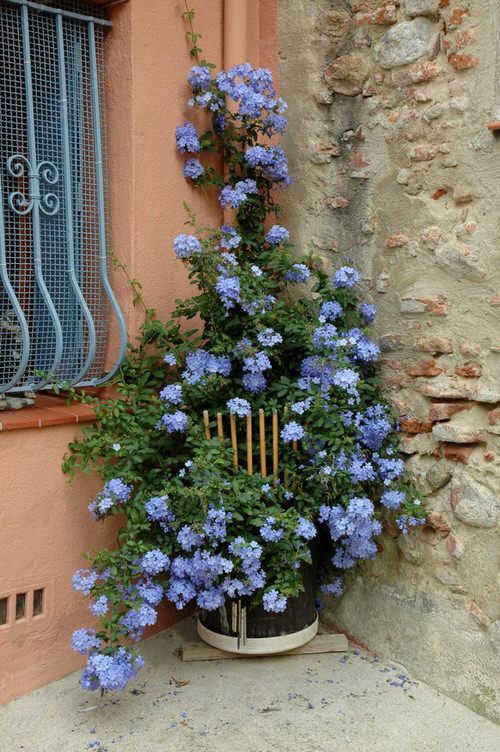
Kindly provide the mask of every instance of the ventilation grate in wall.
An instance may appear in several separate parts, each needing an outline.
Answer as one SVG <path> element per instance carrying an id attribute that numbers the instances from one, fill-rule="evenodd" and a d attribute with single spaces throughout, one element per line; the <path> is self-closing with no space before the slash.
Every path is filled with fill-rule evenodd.
<path id="1" fill-rule="evenodd" d="M 14 591 L 8 594 L 0 594 L 0 628 L 5 627 L 9 627 L 17 623 L 27 623 L 38 620 L 46 615 L 47 587 L 37 587 L 19 592 Z"/>

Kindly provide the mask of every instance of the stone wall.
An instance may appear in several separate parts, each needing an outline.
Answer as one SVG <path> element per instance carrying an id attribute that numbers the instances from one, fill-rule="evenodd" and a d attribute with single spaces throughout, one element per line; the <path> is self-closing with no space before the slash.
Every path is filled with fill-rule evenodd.
<path id="1" fill-rule="evenodd" d="M 404 662 L 416 675 L 487 716 L 500 720 L 500 579 L 499 575 L 500 457 L 500 140 L 486 125 L 500 119 L 500 15 L 497 0 L 280 0 L 280 90 L 289 105 L 290 130 L 284 141 L 295 182 L 284 198 L 286 220 L 298 248 L 316 251 L 331 269 L 349 259 L 361 270 L 367 294 L 379 307 L 376 334 L 382 350 L 385 385 L 401 418 L 407 462 L 428 494 L 429 516 L 425 529 L 406 537 L 384 536 L 382 555 L 351 582 L 347 595 L 327 607 L 327 618 L 373 648 Z"/>

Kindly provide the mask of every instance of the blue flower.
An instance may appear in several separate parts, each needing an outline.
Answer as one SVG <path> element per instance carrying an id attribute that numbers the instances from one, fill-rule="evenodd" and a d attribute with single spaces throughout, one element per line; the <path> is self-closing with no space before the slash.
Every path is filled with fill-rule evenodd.
<path id="1" fill-rule="evenodd" d="M 153 575 L 159 574 L 162 571 L 167 571 L 170 564 L 168 556 L 158 549 L 153 549 L 144 554 L 140 560 L 140 565 L 142 569 L 146 574 Z"/>
<path id="2" fill-rule="evenodd" d="M 163 597 L 163 589 L 160 584 L 149 580 L 146 580 L 137 584 L 136 589 L 138 596 L 147 604 L 151 606 L 157 606 L 161 601 Z"/>
<path id="3" fill-rule="evenodd" d="M 173 413 L 167 413 L 162 416 L 161 423 L 166 429 L 168 433 L 171 433 L 179 431 L 182 432 L 186 430 L 188 425 L 188 419 L 186 414 L 182 410 L 178 410 Z"/>
<path id="4" fill-rule="evenodd" d="M 174 250 L 176 258 L 181 259 L 187 259 L 194 253 L 199 253 L 202 251 L 202 247 L 198 239 L 193 234 L 179 234 L 174 240 Z"/>
<path id="5" fill-rule="evenodd" d="M 333 280 L 334 287 L 339 288 L 345 287 L 346 288 L 351 288 L 355 286 L 360 280 L 360 276 L 358 272 L 354 269 L 350 267 L 345 266 L 340 268 L 335 274 Z"/>
<path id="6" fill-rule="evenodd" d="M 275 528 L 276 520 L 274 516 L 270 516 L 266 518 L 264 525 L 261 526 L 259 530 L 261 537 L 267 542 L 277 542 L 284 538 L 284 531 L 283 527 Z"/>
<path id="7" fill-rule="evenodd" d="M 194 548 L 200 545 L 202 540 L 202 536 L 194 531 L 192 527 L 186 524 L 178 531 L 177 536 L 177 540 L 183 550 L 189 552 Z"/>
<path id="8" fill-rule="evenodd" d="M 231 414 L 235 414 L 240 417 L 244 417 L 250 414 L 251 410 L 251 404 L 247 400 L 239 398 L 233 398 L 228 400 L 226 404 Z"/>
<path id="9" fill-rule="evenodd" d="M 302 263 L 295 263 L 289 270 L 284 273 L 284 279 L 289 282 L 298 283 L 302 283 L 308 280 L 310 276 L 310 271 L 306 265 Z"/>
<path id="10" fill-rule="evenodd" d="M 193 89 L 200 89 L 204 91 L 208 90 L 211 84 L 211 80 L 210 69 L 205 66 L 193 66 L 189 72 L 187 78 L 188 82 Z"/>
<path id="11" fill-rule="evenodd" d="M 223 507 L 216 509 L 215 507 L 211 506 L 207 514 L 203 529 L 206 536 L 215 541 L 224 541 L 227 533 L 226 524 L 232 517 L 231 513 L 226 513 Z"/>
<path id="12" fill-rule="evenodd" d="M 79 569 L 72 577 L 73 590 L 81 592 L 88 597 L 98 578 L 98 573 L 93 570 L 83 569 Z"/>
<path id="13" fill-rule="evenodd" d="M 359 308 L 365 323 L 368 324 L 373 322 L 376 316 L 377 310 L 375 304 L 370 304 L 366 302 L 362 302 L 359 306 Z"/>
<path id="14" fill-rule="evenodd" d="M 189 122 L 185 122 L 184 124 L 176 127 L 176 141 L 177 149 L 182 153 L 195 153 L 199 152 L 201 147 L 195 126 Z"/>
<path id="15" fill-rule="evenodd" d="M 204 168 L 200 161 L 196 158 L 189 158 L 185 163 L 183 167 L 183 171 L 184 177 L 195 180 L 201 176 L 204 172 Z"/>
<path id="16" fill-rule="evenodd" d="M 304 414 L 311 406 L 313 400 L 312 396 L 305 399 L 306 400 L 296 402 L 291 404 L 291 411 L 296 413 L 300 415 Z"/>
<path id="17" fill-rule="evenodd" d="M 306 541 L 310 540 L 316 536 L 316 529 L 314 524 L 310 521 L 302 517 L 299 517 L 298 524 L 296 528 L 296 532 L 297 536 L 304 538 Z"/>
<path id="18" fill-rule="evenodd" d="M 322 316 L 325 321 L 332 321 L 339 317 L 343 314 L 343 308 L 338 302 L 334 301 L 326 301 L 321 305 L 319 313 L 321 318 Z"/>
<path id="19" fill-rule="evenodd" d="M 83 655 L 94 649 L 99 649 L 101 645 L 101 640 L 96 637 L 94 630 L 80 629 L 73 632 L 71 644 L 73 650 Z"/>
<path id="20" fill-rule="evenodd" d="M 146 603 L 142 603 L 137 608 L 133 608 L 126 612 L 120 621 L 123 626 L 131 633 L 140 636 L 144 627 L 155 625 L 157 618 L 157 613 L 153 607 Z"/>
<path id="21" fill-rule="evenodd" d="M 205 383 L 205 377 L 210 375 L 217 374 L 224 376 L 228 376 L 231 370 L 231 362 L 227 356 L 216 356 L 209 352 L 202 349 L 198 349 L 189 353 L 186 358 L 186 370 L 182 373 L 182 377 L 188 384 L 193 385 L 199 383 Z"/>
<path id="22" fill-rule="evenodd" d="M 406 494 L 403 492 L 395 490 L 385 490 L 381 496 L 380 501 L 383 506 L 389 509 L 395 510 L 399 508 L 406 498 Z"/>
<path id="23" fill-rule="evenodd" d="M 321 592 L 325 594 L 333 595 L 335 597 L 339 597 L 343 594 L 344 590 L 342 579 L 339 577 L 329 583 L 321 586 Z"/>
<path id="24" fill-rule="evenodd" d="M 144 504 L 147 516 L 150 521 L 165 522 L 170 522 L 174 521 L 175 517 L 173 513 L 167 504 L 168 497 L 167 495 L 159 497 L 152 497 Z"/>
<path id="25" fill-rule="evenodd" d="M 263 595 L 262 601 L 264 610 L 268 612 L 280 613 L 285 611 L 287 604 L 287 600 L 285 596 L 280 595 L 276 589 L 272 589 Z"/>
<path id="26" fill-rule="evenodd" d="M 262 346 L 271 347 L 275 345 L 283 342 L 283 336 L 271 328 L 266 328 L 257 334 L 257 339 Z"/>
<path id="27" fill-rule="evenodd" d="M 244 373 L 242 380 L 243 386 L 245 390 L 253 394 L 257 394 L 261 392 L 265 389 L 267 383 L 265 377 L 260 373 Z"/>
<path id="28" fill-rule="evenodd" d="M 176 405 L 183 402 L 182 386 L 179 384 L 170 384 L 163 388 L 159 395 L 160 399 L 165 402 Z"/>
<path id="29" fill-rule="evenodd" d="M 173 366 L 177 365 L 177 361 L 175 356 L 174 355 L 169 353 L 165 355 L 163 359 L 165 363 L 171 366 Z"/>
<path id="30" fill-rule="evenodd" d="M 252 179 L 247 179 L 242 181 L 238 181 L 234 186 L 226 185 L 222 190 L 220 194 L 219 201 L 222 208 L 230 207 L 234 209 L 237 209 L 248 199 L 249 195 L 254 194 L 258 192 L 256 181 Z"/>
<path id="31" fill-rule="evenodd" d="M 286 443 L 296 440 L 302 439 L 305 435 L 304 428 L 294 421 L 291 421 L 282 428 L 281 435 L 282 440 Z"/>
<path id="32" fill-rule="evenodd" d="M 81 684 L 84 689 L 93 690 L 97 689 L 115 691 L 123 691 L 129 680 L 133 678 L 144 664 L 143 659 L 138 655 L 134 657 L 126 648 L 120 647 L 114 655 L 104 654 L 97 652 L 92 652 L 88 658 L 87 665 L 82 674 Z"/>
<path id="33" fill-rule="evenodd" d="M 240 302 L 240 298 L 241 284 L 238 276 L 232 275 L 225 271 L 216 279 L 215 289 L 227 311 L 235 306 L 235 303 Z"/>
<path id="34" fill-rule="evenodd" d="M 224 225 L 220 228 L 223 234 L 220 240 L 220 245 L 224 248 L 229 250 L 231 249 L 238 248 L 241 242 L 241 237 L 235 228 L 229 225 Z"/>
<path id="35" fill-rule="evenodd" d="M 98 617 L 106 614 L 108 610 L 108 599 L 106 595 L 102 595 L 97 598 L 95 602 L 91 603 L 89 606 L 90 611 L 94 616 Z"/>
<path id="36" fill-rule="evenodd" d="M 287 229 L 279 225 L 273 225 L 266 235 L 265 239 L 269 244 L 273 245 L 277 245 L 283 242 L 289 238 L 289 233 Z"/>

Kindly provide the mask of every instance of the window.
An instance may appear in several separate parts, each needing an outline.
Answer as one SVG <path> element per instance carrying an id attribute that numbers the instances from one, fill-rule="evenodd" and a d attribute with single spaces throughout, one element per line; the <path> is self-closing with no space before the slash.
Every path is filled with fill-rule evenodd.
<path id="1" fill-rule="evenodd" d="M 110 374 L 103 374 L 110 313 L 117 317 L 121 335 L 120 361 L 125 347 L 125 325 L 108 280 L 107 267 L 106 165 L 104 103 L 103 50 L 104 32 L 110 22 L 98 17 L 98 8 L 64 0 L 46 0 L 43 4 L 29 0 L 0 0 L 0 391 L 20 391 L 48 387 L 56 381 L 84 385 L 102 383 Z"/>

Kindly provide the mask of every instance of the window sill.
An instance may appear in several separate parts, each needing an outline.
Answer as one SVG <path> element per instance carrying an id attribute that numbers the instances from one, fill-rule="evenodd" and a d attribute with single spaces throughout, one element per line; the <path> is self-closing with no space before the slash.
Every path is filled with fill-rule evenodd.
<path id="1" fill-rule="evenodd" d="M 53 395 L 37 395 L 35 405 L 26 407 L 19 410 L 8 410 L 0 412 L 0 432 L 12 430 L 17 430 L 37 428 L 42 428 L 59 425 L 82 423 L 95 420 L 95 412 L 92 405 L 75 403 L 67 406 L 65 397 Z"/>

